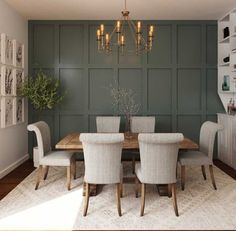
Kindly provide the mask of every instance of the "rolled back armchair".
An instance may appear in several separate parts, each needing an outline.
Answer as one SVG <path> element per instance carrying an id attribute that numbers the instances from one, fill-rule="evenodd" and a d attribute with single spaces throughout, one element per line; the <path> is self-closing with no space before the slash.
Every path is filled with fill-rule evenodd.
<path id="1" fill-rule="evenodd" d="M 178 156 L 179 142 L 183 140 L 183 135 L 180 133 L 173 133 L 169 134 L 167 133 L 159 134 L 139 134 L 138 139 L 139 139 L 140 155 L 140 160 L 141 166 L 140 170 L 141 182 L 145 183 L 156 184 L 170 184 L 176 182 L 176 168 L 177 160 Z"/>
<path id="2" fill-rule="evenodd" d="M 48 124 L 43 121 L 39 121 L 39 122 L 34 123 L 27 126 L 27 128 L 30 132 L 31 131 L 35 132 L 37 141 L 39 156 L 39 160 L 43 158 L 45 154 L 49 153 L 51 150 L 51 140 L 50 129 L 48 125 Z"/>
<path id="3" fill-rule="evenodd" d="M 122 144 L 124 140 L 124 135 L 120 133 L 116 134 L 108 133 L 110 134 L 96 133 L 84 133 L 80 135 L 80 140 L 83 145 L 84 156 L 85 162 L 85 182 L 93 184 L 108 184 L 119 183 L 121 179 L 120 180 L 120 175 Z"/>
<path id="4" fill-rule="evenodd" d="M 97 116 L 96 119 L 97 132 L 100 133 L 119 133 L 120 125 L 120 117 L 118 116 Z"/>
<path id="5" fill-rule="evenodd" d="M 207 121 L 201 126 L 200 133 L 200 141 L 199 139 L 200 152 L 207 154 L 210 160 L 212 160 L 213 159 L 214 143 L 217 132 L 223 129 L 223 126 L 217 123 L 211 122 L 212 121 Z"/>

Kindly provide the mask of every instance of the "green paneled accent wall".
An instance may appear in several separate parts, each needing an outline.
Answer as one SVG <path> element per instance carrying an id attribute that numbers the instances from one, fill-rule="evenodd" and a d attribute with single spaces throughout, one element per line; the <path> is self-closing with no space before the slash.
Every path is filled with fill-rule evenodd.
<path id="1" fill-rule="evenodd" d="M 150 24 L 155 24 L 156 28 L 154 45 L 151 53 L 138 56 L 130 54 L 123 56 L 116 51 L 110 55 L 98 53 L 96 41 L 96 29 L 100 23 L 104 23 L 108 31 L 112 30 L 113 21 L 29 21 L 29 72 L 31 76 L 41 69 L 59 79 L 62 85 L 62 91 L 66 90 L 67 94 L 62 103 L 54 111 L 44 111 L 40 116 L 30 108 L 29 113 L 29 122 L 41 119 L 49 123 L 52 132 L 53 144 L 70 132 L 77 131 L 81 132 L 90 131 L 96 131 L 95 115 L 113 115 L 113 110 L 108 88 L 115 79 L 121 86 L 133 89 L 136 94 L 136 99 L 142 104 L 139 115 L 156 115 L 156 132 L 180 132 L 198 142 L 200 126 L 206 120 L 216 121 L 216 113 L 224 111 L 217 93 L 217 26 L 216 21 L 144 21 L 144 27 Z M 33 136 L 29 134 L 31 152 L 34 141 Z M 121 129 L 124 129 L 124 120 L 123 118 Z"/>

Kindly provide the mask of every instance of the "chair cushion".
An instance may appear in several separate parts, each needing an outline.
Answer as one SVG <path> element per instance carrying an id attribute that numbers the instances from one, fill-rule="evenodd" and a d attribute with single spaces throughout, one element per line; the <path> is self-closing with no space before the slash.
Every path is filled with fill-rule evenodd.
<path id="1" fill-rule="evenodd" d="M 74 153 L 72 153 L 65 151 L 54 151 L 50 152 L 45 156 L 41 159 L 40 159 L 39 163 L 40 165 L 53 166 L 70 166 L 71 162 L 74 158 Z"/>
<path id="2" fill-rule="evenodd" d="M 187 151 L 185 152 L 180 152 L 178 158 L 179 163 L 182 165 L 208 165 L 212 164 L 212 162 L 209 157 L 205 154 L 199 151 Z"/>

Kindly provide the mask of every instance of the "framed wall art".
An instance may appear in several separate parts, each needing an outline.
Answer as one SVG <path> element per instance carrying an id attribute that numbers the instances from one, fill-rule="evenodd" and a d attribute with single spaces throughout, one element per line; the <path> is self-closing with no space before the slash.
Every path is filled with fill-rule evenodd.
<path id="1" fill-rule="evenodd" d="M 2 33 L 1 36 L 1 63 L 9 65 L 13 65 L 13 41 L 9 36 L 4 33 Z"/>
<path id="2" fill-rule="evenodd" d="M 2 128 L 8 127 L 14 125 L 14 98 L 12 97 L 2 97 L 1 104 L 1 122 Z"/>
<path id="3" fill-rule="evenodd" d="M 15 83 L 13 73 L 13 68 L 8 66 L 2 66 L 1 69 L 1 92 L 2 96 L 13 96 L 14 94 L 14 87 Z"/>
<path id="4" fill-rule="evenodd" d="M 15 112 L 14 110 L 14 123 L 16 124 L 23 123 L 24 121 L 24 99 L 20 97 L 18 97 L 14 99 L 16 101 L 13 104 Z"/>
<path id="5" fill-rule="evenodd" d="M 24 68 L 24 45 L 16 40 L 13 40 L 13 65 L 20 68 Z"/>
<path id="6" fill-rule="evenodd" d="M 24 71 L 21 69 L 14 69 L 14 94 L 15 96 L 19 96 L 19 90 L 21 86 L 24 81 Z"/>

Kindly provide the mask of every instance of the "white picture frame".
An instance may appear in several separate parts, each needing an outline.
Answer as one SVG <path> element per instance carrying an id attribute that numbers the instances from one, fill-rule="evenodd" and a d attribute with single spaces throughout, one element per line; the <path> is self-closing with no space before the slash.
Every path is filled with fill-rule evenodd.
<path id="1" fill-rule="evenodd" d="M 13 104 L 14 108 L 14 119 L 13 123 L 16 124 L 24 123 L 25 119 L 24 114 L 24 98 L 22 97 L 15 97 L 14 100 Z"/>
<path id="2" fill-rule="evenodd" d="M 14 69 L 12 67 L 3 65 L 1 68 L 1 95 L 4 96 L 14 96 L 15 81 L 14 74 Z"/>
<path id="3" fill-rule="evenodd" d="M 16 67 L 20 68 L 24 68 L 24 44 L 21 43 L 16 40 L 13 40 L 13 65 Z"/>
<path id="4" fill-rule="evenodd" d="M 24 70 L 22 69 L 14 69 L 13 73 L 14 77 L 14 87 L 13 92 L 14 96 L 19 96 L 19 89 L 24 81 L 25 81 L 24 72 Z"/>
<path id="5" fill-rule="evenodd" d="M 15 124 L 15 120 L 14 118 L 15 112 L 14 114 L 15 101 L 14 97 L 2 97 L 1 102 L 1 127 L 4 128 L 12 126 Z"/>
<path id="6" fill-rule="evenodd" d="M 2 33 L 1 36 L 1 63 L 8 65 L 13 65 L 13 41 L 9 36 L 4 33 Z"/>

